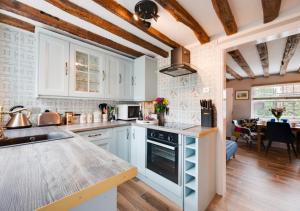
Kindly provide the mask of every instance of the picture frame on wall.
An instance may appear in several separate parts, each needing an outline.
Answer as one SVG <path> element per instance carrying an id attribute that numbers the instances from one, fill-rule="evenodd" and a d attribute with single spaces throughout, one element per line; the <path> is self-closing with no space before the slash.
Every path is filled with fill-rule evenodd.
<path id="1" fill-rule="evenodd" d="M 238 100 L 248 100 L 249 98 L 249 91 L 247 90 L 239 90 L 241 91 L 236 91 L 235 94 L 235 99 Z"/>

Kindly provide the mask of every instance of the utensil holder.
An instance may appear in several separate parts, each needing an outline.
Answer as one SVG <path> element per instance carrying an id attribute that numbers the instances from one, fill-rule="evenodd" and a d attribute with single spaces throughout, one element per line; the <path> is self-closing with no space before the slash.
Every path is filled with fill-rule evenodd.
<path id="1" fill-rule="evenodd" d="M 201 108 L 201 126 L 206 127 L 213 127 L 214 125 L 214 115 L 213 108 Z"/>

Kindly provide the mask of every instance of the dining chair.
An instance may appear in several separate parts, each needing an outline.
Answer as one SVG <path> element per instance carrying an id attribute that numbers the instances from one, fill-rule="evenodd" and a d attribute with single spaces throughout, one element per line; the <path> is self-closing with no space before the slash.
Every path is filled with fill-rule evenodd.
<path id="1" fill-rule="evenodd" d="M 268 122 L 267 124 L 266 135 L 268 142 L 267 146 L 266 153 L 267 154 L 272 144 L 272 142 L 277 142 L 286 143 L 287 147 L 288 155 L 289 155 L 289 159 L 291 162 L 291 157 L 290 148 L 291 146 L 293 150 L 296 157 L 297 157 L 297 153 L 295 148 L 294 145 L 296 138 L 292 132 L 291 128 L 289 123 L 273 122 Z"/>

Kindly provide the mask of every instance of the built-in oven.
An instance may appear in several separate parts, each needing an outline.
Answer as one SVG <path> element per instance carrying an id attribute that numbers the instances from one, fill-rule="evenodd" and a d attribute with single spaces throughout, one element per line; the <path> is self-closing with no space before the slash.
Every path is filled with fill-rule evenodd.
<path id="1" fill-rule="evenodd" d="M 157 130 L 151 129 L 147 129 L 147 159 L 146 168 L 179 185 L 180 183 L 180 158 L 178 134 Z"/>

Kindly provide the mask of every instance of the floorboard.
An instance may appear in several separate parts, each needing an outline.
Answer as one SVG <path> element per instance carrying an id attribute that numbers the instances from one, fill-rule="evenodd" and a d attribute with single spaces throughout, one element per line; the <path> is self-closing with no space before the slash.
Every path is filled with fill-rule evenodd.
<path id="1" fill-rule="evenodd" d="M 266 156 L 264 152 L 258 153 L 256 150 L 255 146 L 251 148 L 245 143 L 239 143 L 238 153 L 235 159 L 230 160 L 227 164 L 227 193 L 225 197 L 216 196 L 208 208 L 209 211 L 249 211 L 300 211 L 300 159 L 298 158 L 292 157 L 292 163 L 289 162 L 287 151 L 281 148 L 271 148 L 267 156 Z"/>
<path id="2" fill-rule="evenodd" d="M 230 160 L 227 164 L 227 193 L 225 197 L 216 196 L 208 208 L 208 211 L 300 211 L 300 159 L 292 156 L 292 162 L 290 163 L 285 149 L 275 148 L 271 148 L 267 157 L 264 152 L 257 153 L 254 145 L 251 149 L 244 143 L 239 143 L 239 148 L 235 159 Z M 136 178 L 121 185 L 118 189 L 118 211 L 140 210 L 179 211 L 179 207 L 162 195 L 138 179 Z"/>

